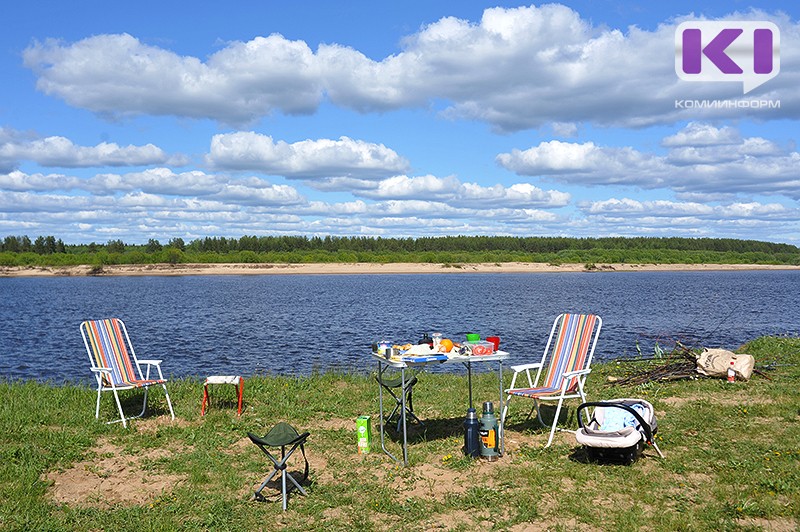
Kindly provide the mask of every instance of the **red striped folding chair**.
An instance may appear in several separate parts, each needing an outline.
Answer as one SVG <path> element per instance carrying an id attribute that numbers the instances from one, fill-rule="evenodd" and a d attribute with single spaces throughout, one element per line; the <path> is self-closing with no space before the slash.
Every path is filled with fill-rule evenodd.
<path id="1" fill-rule="evenodd" d="M 161 369 L 161 360 L 138 360 L 124 324 L 120 319 L 91 320 L 83 322 L 80 327 L 82 336 L 90 359 L 91 369 L 97 382 L 96 418 L 99 419 L 100 402 L 101 392 L 113 392 L 121 418 L 107 423 L 122 422 L 123 426 L 127 426 L 127 420 L 142 417 L 146 412 L 148 388 L 153 385 L 161 385 L 164 389 L 172 420 L 176 419 Z M 122 390 L 139 389 L 144 388 L 143 407 L 141 413 L 135 416 L 125 417 L 118 393 Z M 151 367 L 156 367 L 158 378 L 150 378 Z M 147 366 L 143 376 L 141 365 Z"/>
<path id="2" fill-rule="evenodd" d="M 586 378 L 591 371 L 590 367 L 597 341 L 602 325 L 602 320 L 599 316 L 588 314 L 569 314 L 565 313 L 558 316 L 554 321 L 541 362 L 512 366 L 513 374 L 511 386 L 506 392 L 508 396 L 502 413 L 503 427 L 512 397 L 525 397 L 533 399 L 538 419 L 543 426 L 548 426 L 541 417 L 540 401 L 557 401 L 557 406 L 546 448 L 552 444 L 564 399 L 580 398 L 582 403 L 586 401 L 584 386 Z M 527 387 L 517 387 L 516 380 L 521 373 L 527 377 Z M 546 363 L 550 365 L 543 381 L 539 381 Z M 535 379 L 531 375 L 531 370 L 536 370 Z"/>

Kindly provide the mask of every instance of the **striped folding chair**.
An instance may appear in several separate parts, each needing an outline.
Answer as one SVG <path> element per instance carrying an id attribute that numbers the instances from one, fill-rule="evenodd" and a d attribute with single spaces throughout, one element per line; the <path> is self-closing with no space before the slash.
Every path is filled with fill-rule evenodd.
<path id="1" fill-rule="evenodd" d="M 175 416 L 160 365 L 162 360 L 138 360 L 124 324 L 120 319 L 109 319 L 84 321 L 80 327 L 83 340 L 89 356 L 92 371 L 97 381 L 96 419 L 99 419 L 101 392 L 113 392 L 121 419 L 113 420 L 107 423 L 122 422 L 123 426 L 127 427 L 127 420 L 142 417 L 146 412 L 148 388 L 153 385 L 161 385 L 164 389 L 172 420 Z M 137 416 L 125 417 L 118 393 L 122 390 L 139 389 L 144 388 L 143 409 Z M 158 378 L 150 378 L 151 367 L 156 367 Z M 147 366 L 143 375 L 141 365 Z"/>
<path id="2" fill-rule="evenodd" d="M 557 406 L 546 448 L 552 444 L 564 399 L 580 398 L 582 403 L 586 401 L 584 386 L 586 378 L 591 371 L 590 367 L 598 337 L 602 326 L 602 320 L 599 316 L 588 314 L 570 314 L 566 313 L 558 316 L 554 321 L 541 361 L 536 363 L 518 365 L 510 367 L 514 372 L 510 388 L 505 391 L 508 395 L 502 414 L 503 427 L 507 415 L 510 402 L 513 397 L 525 397 L 533 399 L 538 419 L 543 426 L 548 426 L 541 417 L 540 401 L 557 401 Z M 521 373 L 527 377 L 527 387 L 517 387 L 516 380 Z M 545 378 L 540 384 L 540 378 L 546 363 L 549 365 Z M 535 368 L 535 379 L 530 375 Z"/>

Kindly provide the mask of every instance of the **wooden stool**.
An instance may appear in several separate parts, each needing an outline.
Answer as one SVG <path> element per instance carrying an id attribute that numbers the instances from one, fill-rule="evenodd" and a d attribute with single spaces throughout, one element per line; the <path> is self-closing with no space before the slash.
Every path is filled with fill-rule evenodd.
<path id="1" fill-rule="evenodd" d="M 243 377 L 239 376 L 210 376 L 205 379 L 202 405 L 201 410 L 201 415 L 204 415 L 209 402 L 208 385 L 211 384 L 230 384 L 235 386 L 236 388 L 238 403 L 238 408 L 237 415 L 241 416 L 243 397 L 243 388 L 244 384 Z"/>

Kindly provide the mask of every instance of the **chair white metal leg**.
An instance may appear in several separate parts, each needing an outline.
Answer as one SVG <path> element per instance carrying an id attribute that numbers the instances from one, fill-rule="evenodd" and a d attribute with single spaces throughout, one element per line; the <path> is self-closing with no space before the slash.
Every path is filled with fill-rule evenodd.
<path id="1" fill-rule="evenodd" d="M 113 390 L 113 392 L 121 419 L 117 421 L 117 420 L 109 422 L 107 424 L 116 422 L 121 421 L 124 427 L 126 428 L 127 426 L 126 420 L 124 414 L 118 394 L 116 390 Z"/>
<path id="2" fill-rule="evenodd" d="M 99 419 L 100 402 L 101 394 L 101 389 L 98 388 L 97 392 L 96 409 L 95 415 L 96 419 Z"/>
<path id="3" fill-rule="evenodd" d="M 174 420 L 175 416 L 173 408 L 169 394 L 166 387 L 166 384 L 162 384 L 163 390 L 164 388 L 165 396 L 167 401 L 171 416 L 171 419 Z M 240 404 L 241 406 L 241 394 L 239 397 Z"/>
<path id="4" fill-rule="evenodd" d="M 143 417 L 146 411 L 147 405 L 147 399 L 149 388 L 150 387 L 144 387 L 143 407 L 139 415 L 135 416 L 136 417 Z"/>
<path id="5" fill-rule="evenodd" d="M 544 448 L 546 448 L 550 446 L 554 437 L 554 435 L 557 429 L 557 425 L 563 403 L 563 399 L 560 399 L 557 406 L 554 419 L 553 418 L 552 426 L 547 443 Z M 540 405 L 537 401 L 537 415 L 539 419 L 540 423 L 546 426 L 541 417 L 540 412 Z"/>

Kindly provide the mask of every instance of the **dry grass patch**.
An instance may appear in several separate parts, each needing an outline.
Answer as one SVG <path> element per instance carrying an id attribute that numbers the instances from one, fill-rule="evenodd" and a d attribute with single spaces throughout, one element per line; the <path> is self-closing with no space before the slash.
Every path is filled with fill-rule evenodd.
<path id="1" fill-rule="evenodd" d="M 471 469 L 467 472 L 431 464 L 421 464 L 415 467 L 412 474 L 404 478 L 404 482 L 394 485 L 399 497 L 415 497 L 426 500 L 434 500 L 438 502 L 445 502 L 449 497 L 463 495 L 467 493 L 470 488 L 474 487 L 476 478 L 481 479 L 481 487 L 492 489 L 497 487 L 495 471 L 498 466 L 498 462 L 477 461 Z"/>
<path id="2" fill-rule="evenodd" d="M 772 519 L 754 518 L 743 518 L 736 521 L 740 526 L 749 527 L 753 527 L 762 530 L 772 532 L 796 532 L 798 529 L 798 523 L 795 519 L 781 518 Z"/>
<path id="3" fill-rule="evenodd" d="M 474 512 L 459 510 L 454 510 L 444 514 L 439 514 L 432 516 L 423 523 L 426 530 L 444 530 L 463 529 L 468 530 L 476 528 L 477 521 Z"/>
<path id="4" fill-rule="evenodd" d="M 534 521 L 527 523 L 520 523 L 509 528 L 510 532 L 538 532 L 555 530 L 558 526 L 565 530 L 584 532 L 605 532 L 605 530 L 597 527 L 580 522 L 573 518 L 568 519 L 558 518 L 551 520 Z"/>
<path id="5" fill-rule="evenodd" d="M 711 403 L 726 406 L 734 406 L 746 404 L 757 404 L 761 405 L 774 404 L 774 400 L 770 398 L 761 396 L 756 397 L 745 390 L 732 394 L 716 394 L 694 395 L 666 397 L 661 401 L 672 407 L 682 407 L 692 403 L 699 402 L 705 404 Z M 664 415 L 656 411 L 657 416 Z"/>
<path id="6" fill-rule="evenodd" d="M 333 431 L 344 430 L 352 431 L 354 444 L 355 446 L 356 439 L 356 435 L 355 431 L 356 427 L 356 423 L 354 419 L 329 418 L 330 419 L 316 419 L 310 422 L 309 421 L 309 426 L 313 426 L 317 430 L 329 430 Z"/>
<path id="7" fill-rule="evenodd" d="M 200 421 L 192 421 L 177 417 L 173 421 L 169 415 L 162 415 L 164 416 L 151 417 L 135 420 L 131 425 L 136 431 L 145 434 L 155 434 L 161 429 L 169 427 L 175 427 L 183 429 L 198 425 Z"/>

